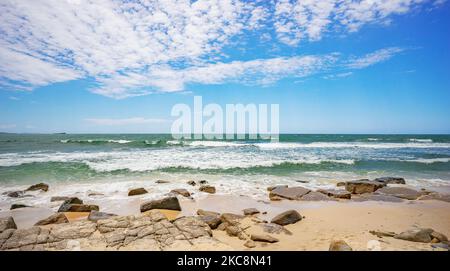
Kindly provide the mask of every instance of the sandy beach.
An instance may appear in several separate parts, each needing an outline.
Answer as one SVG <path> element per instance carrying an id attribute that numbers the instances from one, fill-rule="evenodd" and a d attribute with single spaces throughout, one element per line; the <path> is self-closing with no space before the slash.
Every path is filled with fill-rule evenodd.
<path id="1" fill-rule="evenodd" d="M 208 242 L 194 245 L 171 245 L 161 249 L 166 250 L 177 249 L 198 250 L 221 249 L 232 250 L 328 250 L 332 241 L 342 240 L 354 250 L 447 250 L 446 242 L 435 240 L 427 242 L 420 242 L 399 239 L 392 236 L 376 236 L 370 231 L 389 232 L 397 234 L 416 229 L 430 229 L 446 236 L 450 236 L 450 202 L 441 193 L 421 190 L 415 190 L 405 185 L 391 184 L 378 190 L 400 188 L 402 193 L 395 196 L 379 193 L 350 194 L 342 187 L 335 190 L 344 195 L 351 194 L 351 199 L 338 199 L 327 195 L 322 200 L 302 198 L 293 201 L 286 198 L 277 199 L 267 190 L 266 197 L 258 198 L 242 195 L 229 195 L 201 192 L 203 186 L 197 185 L 185 190 L 194 195 L 189 197 L 168 193 L 165 198 L 175 198 L 181 210 L 158 210 L 167 217 L 169 226 L 182 218 L 205 220 L 208 225 L 201 222 L 208 232 L 207 237 L 214 241 L 215 246 Z M 146 194 L 131 196 L 127 199 L 89 198 L 84 199 L 83 206 L 98 206 L 102 213 L 114 214 L 116 218 L 131 216 L 141 217 L 142 203 L 150 202 L 144 198 Z M 62 202 L 52 202 L 46 207 L 27 207 L 0 211 L 0 218 L 12 217 L 17 227 L 17 231 L 31 229 L 36 222 L 55 214 L 55 208 L 60 206 Z M 270 222 L 279 214 L 290 210 L 300 213 L 301 220 L 280 226 Z M 89 211 L 77 212 L 64 212 L 68 225 L 88 222 Z M 216 213 L 220 223 L 226 226 L 212 226 L 206 217 L 211 214 L 200 214 L 199 210 Z M 273 191 L 281 191 L 280 194 L 305 189 L 300 186 L 281 189 L 277 186 Z M 85 250 L 110 249 L 108 245 L 94 245 L 89 245 L 80 249 Z M 277 240 L 273 242 L 265 241 L 249 241 L 255 236 L 268 236 Z M 417 192 L 417 199 L 404 199 L 412 192 Z M 256 209 L 252 215 L 244 215 L 244 210 L 250 208 Z M 232 221 L 224 220 L 224 214 L 232 214 Z M 309 190 L 305 194 L 318 196 L 318 192 Z M 144 247 L 128 247 L 132 250 L 152 248 Z M 33 196 L 38 197 L 48 192 L 40 191 Z M 237 233 L 229 230 L 228 226 L 237 229 Z M 51 222 L 43 228 L 52 228 Z M 367 196 L 375 197 L 370 200 L 366 199 Z M 441 192 L 447 189 L 441 188 Z"/>

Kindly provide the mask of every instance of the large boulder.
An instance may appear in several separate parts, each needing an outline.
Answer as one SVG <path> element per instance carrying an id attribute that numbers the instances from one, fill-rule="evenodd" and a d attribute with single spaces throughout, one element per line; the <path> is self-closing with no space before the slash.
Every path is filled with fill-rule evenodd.
<path id="1" fill-rule="evenodd" d="M 382 178 L 377 178 L 373 180 L 384 184 L 404 184 L 406 183 L 404 178 L 396 177 L 380 177 Z"/>
<path id="2" fill-rule="evenodd" d="M 308 194 L 311 190 L 301 187 L 290 187 L 292 188 L 286 187 L 278 187 L 269 192 L 269 196 L 270 198 L 275 197 L 279 197 L 291 200 L 300 200 L 304 195 Z"/>
<path id="3" fill-rule="evenodd" d="M 142 188 L 135 188 L 137 189 L 133 189 L 129 190 L 128 195 L 128 196 L 132 196 L 145 194 L 149 192 L 146 189 Z"/>
<path id="4" fill-rule="evenodd" d="M 13 218 L 14 217 L 8 216 L 10 217 L 6 217 L 0 218 L 0 233 L 8 229 L 17 229 L 17 227 Z"/>
<path id="5" fill-rule="evenodd" d="M 410 188 L 402 187 L 384 187 L 380 189 L 375 193 L 380 194 L 394 196 L 399 198 L 411 200 L 414 200 L 420 197 L 422 194 L 421 192 Z"/>
<path id="6" fill-rule="evenodd" d="M 330 243 L 329 250 L 330 251 L 352 251 L 352 249 L 345 241 L 341 240 L 334 240 Z"/>
<path id="7" fill-rule="evenodd" d="M 117 216 L 117 215 L 109 213 L 101 212 L 93 210 L 94 211 L 91 211 L 88 217 L 88 220 L 95 222 L 99 221 L 97 220 L 109 219 L 109 218 Z"/>
<path id="8" fill-rule="evenodd" d="M 216 193 L 216 188 L 214 186 L 206 185 L 202 185 L 199 189 L 200 191 L 212 194 Z"/>
<path id="9" fill-rule="evenodd" d="M 285 225 L 296 223 L 302 219 L 302 217 L 297 211 L 293 210 L 288 210 L 274 217 L 271 221 L 271 223 L 273 223 L 284 226 Z"/>
<path id="10" fill-rule="evenodd" d="M 181 211 L 181 208 L 178 200 L 177 197 L 167 197 L 162 199 L 149 201 L 144 203 L 140 205 L 140 211 L 143 212 L 154 209 L 161 209 L 174 210 Z"/>
<path id="11" fill-rule="evenodd" d="M 379 189 L 385 186 L 385 184 L 379 182 L 371 181 L 367 179 L 361 179 L 363 180 L 358 180 L 346 182 L 345 187 L 345 189 L 349 192 L 353 194 L 357 194 L 370 193 L 374 192 Z"/>
<path id="12" fill-rule="evenodd" d="M 28 189 L 27 187 L 26 191 L 34 191 L 41 190 L 45 192 L 47 192 L 49 188 L 49 186 L 47 184 L 43 183 L 37 183 L 39 184 L 31 185 Z"/>
<path id="13" fill-rule="evenodd" d="M 69 221 L 65 215 L 64 213 L 55 213 L 47 218 L 39 221 L 34 225 L 36 226 L 40 226 L 44 225 L 55 224 L 68 223 Z"/>
<path id="14" fill-rule="evenodd" d="M 424 228 L 417 228 L 419 229 L 414 229 L 408 230 L 394 236 L 394 238 L 399 239 L 415 242 L 419 242 L 428 243 L 432 241 L 431 235 L 434 231 L 431 229 L 427 228 L 423 229 Z"/>
<path id="15" fill-rule="evenodd" d="M 317 192 L 324 194 L 330 197 L 342 199 L 351 199 L 351 193 L 345 190 L 329 189 L 319 189 Z"/>

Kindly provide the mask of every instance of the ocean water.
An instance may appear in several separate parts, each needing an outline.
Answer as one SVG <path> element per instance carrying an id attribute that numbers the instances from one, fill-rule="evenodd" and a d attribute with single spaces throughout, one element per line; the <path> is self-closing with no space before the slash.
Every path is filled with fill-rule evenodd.
<path id="1" fill-rule="evenodd" d="M 205 179 L 219 187 L 219 193 L 235 193 L 251 195 L 262 195 L 267 185 L 284 183 L 294 185 L 301 181 L 303 186 L 314 188 L 335 186 L 335 182 L 363 178 L 371 178 L 385 176 L 395 176 L 404 177 L 410 185 L 423 187 L 430 186 L 450 186 L 450 135 L 280 135 L 280 141 L 275 143 L 261 140 L 218 141 L 196 140 L 174 140 L 171 135 L 87 134 L 54 134 L 50 135 L 12 134 L 0 134 L 0 192 L 23 188 L 33 183 L 42 182 L 49 183 L 54 189 L 47 195 L 99 192 L 112 196 L 123 196 L 122 191 L 135 186 L 149 187 L 154 193 L 168 193 L 167 189 L 174 187 L 187 187 L 185 181 Z M 156 179 L 170 180 L 173 184 L 165 185 L 154 185 Z M 0 196 L 0 200 L 6 200 L 4 196 Z"/>

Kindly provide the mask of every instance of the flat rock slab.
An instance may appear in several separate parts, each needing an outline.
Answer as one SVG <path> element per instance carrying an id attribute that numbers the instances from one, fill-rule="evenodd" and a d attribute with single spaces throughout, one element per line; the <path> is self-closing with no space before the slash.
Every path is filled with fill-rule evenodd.
<path id="1" fill-rule="evenodd" d="M 63 213 L 56 213 L 52 215 L 45 219 L 43 219 L 39 221 L 35 224 L 35 226 L 39 226 L 53 224 L 69 223 L 69 221 L 65 214 Z"/>
<path id="2" fill-rule="evenodd" d="M 406 183 L 404 178 L 396 177 L 380 177 L 382 178 L 377 178 L 373 180 L 384 184 L 404 184 Z"/>
<path id="3" fill-rule="evenodd" d="M 394 236 L 394 238 L 408 241 L 417 242 L 429 243 L 432 240 L 431 235 L 434 231 L 434 230 L 427 228 L 425 229 L 413 229 L 406 231 L 403 232 Z"/>
<path id="4" fill-rule="evenodd" d="M 390 202 L 399 203 L 404 201 L 403 199 L 393 196 L 389 195 L 377 194 L 362 194 L 357 197 L 352 197 L 352 200 L 357 202 L 370 201 L 375 201 Z"/>
<path id="5" fill-rule="evenodd" d="M 377 195 L 378 194 L 388 195 L 404 199 L 410 200 L 414 200 L 422 196 L 422 192 L 410 188 L 402 187 L 384 187 L 376 191 Z"/>
<path id="6" fill-rule="evenodd" d="M 265 234 L 252 234 L 250 237 L 251 240 L 254 241 L 261 242 L 274 243 L 279 241 L 278 239 L 269 235 Z"/>
<path id="7" fill-rule="evenodd" d="M 330 197 L 342 199 L 351 199 L 351 193 L 345 190 L 329 189 L 319 189 L 317 192 L 321 193 Z"/>
<path id="8" fill-rule="evenodd" d="M 301 187 L 278 187 L 269 192 L 269 196 L 270 198 L 275 197 L 279 197 L 291 200 L 299 200 L 305 195 L 312 191 L 311 190 Z"/>
<path id="9" fill-rule="evenodd" d="M 361 179 L 363 180 L 358 180 L 346 182 L 345 187 L 345 189 L 349 192 L 353 194 L 357 194 L 370 193 L 374 192 L 380 188 L 381 188 L 385 186 L 385 184 L 379 182 L 373 181 L 371 181 L 367 179 Z"/>
<path id="10" fill-rule="evenodd" d="M 336 199 L 328 197 L 328 196 L 322 193 L 316 192 L 317 191 L 312 191 L 306 194 L 307 195 L 302 196 L 300 200 L 303 201 L 336 201 Z"/>
<path id="11" fill-rule="evenodd" d="M 450 194 L 441 194 L 436 192 L 432 192 L 432 193 L 420 196 L 418 199 L 419 200 L 437 200 L 441 201 L 450 202 Z"/>
<path id="12" fill-rule="evenodd" d="M 153 210 L 137 216 L 118 216 L 93 222 L 87 220 L 41 227 L 34 227 L 26 229 L 7 229 L 0 234 L 0 250 L 82 250 L 199 250 L 227 250 L 228 246 L 211 237 L 211 230 L 207 224 L 195 217 L 182 217 L 170 223 L 161 212 Z"/>

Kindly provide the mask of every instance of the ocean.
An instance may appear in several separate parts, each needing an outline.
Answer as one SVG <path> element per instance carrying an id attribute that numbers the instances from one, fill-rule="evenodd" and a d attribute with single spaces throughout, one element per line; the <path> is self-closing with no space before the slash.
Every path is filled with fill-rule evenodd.
<path id="1" fill-rule="evenodd" d="M 271 142 L 260 140 L 218 141 L 196 140 L 174 140 L 171 135 L 164 134 L 0 134 L 0 193 L 26 187 L 31 184 L 42 182 L 48 183 L 53 189 L 49 195 L 97 192 L 114 197 L 120 197 L 124 195 L 122 191 L 138 186 L 150 187 L 154 195 L 166 193 L 168 188 L 187 187 L 185 181 L 204 179 L 219 187 L 218 193 L 244 194 L 257 196 L 263 194 L 267 185 L 279 184 L 300 185 L 312 188 L 334 187 L 336 182 L 364 178 L 372 178 L 386 176 L 404 177 L 410 185 L 421 187 L 450 185 L 450 135 L 330 135 L 322 134 L 314 135 L 288 134 L 280 135 L 280 142 Z M 158 179 L 172 181 L 168 186 L 153 184 Z M 0 199 L 7 200 L 3 194 Z"/>

